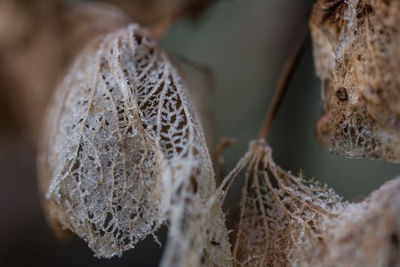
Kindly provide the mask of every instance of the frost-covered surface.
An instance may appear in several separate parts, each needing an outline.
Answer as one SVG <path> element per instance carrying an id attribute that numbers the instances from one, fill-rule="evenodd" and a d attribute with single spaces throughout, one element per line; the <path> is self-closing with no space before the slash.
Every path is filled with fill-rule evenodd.
<path id="1" fill-rule="evenodd" d="M 247 167 L 243 192 L 240 218 L 236 232 L 234 249 L 233 253 L 237 266 L 400 266 L 400 178 L 395 179 L 387 183 L 360 203 L 351 203 L 344 201 L 332 190 L 314 181 L 308 181 L 304 178 L 295 176 L 276 165 L 271 156 L 271 148 L 262 140 L 252 141 L 248 152 L 224 181 L 224 184 L 231 182 L 243 169 Z"/>
<path id="2" fill-rule="evenodd" d="M 314 251 L 310 256 L 309 266 L 400 266 L 400 179 L 398 178 L 384 184 L 383 186 L 374 192 L 363 202 L 351 204 L 345 207 L 340 211 L 340 215 L 333 220 L 327 221 L 327 230 L 325 234 L 325 245 L 320 247 L 316 247 Z"/>
<path id="3" fill-rule="evenodd" d="M 317 182 L 308 181 L 301 177 L 297 177 L 282 169 L 274 163 L 271 154 L 271 148 L 264 142 L 259 140 L 252 143 L 249 151 L 228 179 L 235 175 L 246 166 L 248 166 L 243 191 L 240 220 L 236 234 L 236 238 L 234 250 L 234 256 L 238 265 L 245 266 L 285 266 L 302 265 L 306 263 L 308 252 L 323 244 L 323 238 L 326 227 L 325 222 L 335 217 L 337 211 L 347 204 L 342 202 L 333 190 L 320 186 Z"/>
<path id="4" fill-rule="evenodd" d="M 230 258 L 230 254 L 227 231 L 224 224 L 224 218 L 216 193 L 213 170 L 201 127 L 195 117 L 192 105 L 188 102 L 177 72 L 166 55 L 146 33 L 135 24 L 110 34 L 94 43 L 83 52 L 57 90 L 53 103 L 48 112 L 39 157 L 39 173 L 42 191 L 46 196 L 44 200 L 45 209 L 53 226 L 59 230 L 70 230 L 88 242 L 89 247 L 100 257 L 111 257 L 133 247 L 137 242 L 155 231 L 163 223 L 169 222 L 169 237 L 162 264 L 167 266 L 210 265 L 226 265 Z"/>
<path id="5" fill-rule="evenodd" d="M 400 78 L 400 53 L 398 48 L 400 44 L 400 1 L 370 0 L 320 0 L 315 4 L 310 22 L 313 40 L 315 65 L 317 74 L 323 79 L 328 79 L 327 84 L 325 102 L 325 111 L 317 125 L 317 133 L 320 140 L 330 145 L 333 150 L 342 155 L 353 158 L 365 157 L 382 159 L 395 162 L 400 162 Z"/>

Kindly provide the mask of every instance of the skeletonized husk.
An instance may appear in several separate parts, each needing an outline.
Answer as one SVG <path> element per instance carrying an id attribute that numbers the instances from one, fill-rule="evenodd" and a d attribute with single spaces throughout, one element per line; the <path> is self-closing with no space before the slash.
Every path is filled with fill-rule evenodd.
<path id="1" fill-rule="evenodd" d="M 398 178 L 386 183 L 380 188 L 374 192 L 362 202 L 350 204 L 343 208 L 335 219 L 326 222 L 327 230 L 325 234 L 326 246 L 322 247 L 315 247 L 314 250 L 309 252 L 309 261 L 306 263 L 310 266 L 400 266 L 400 179 Z"/>
<path id="2" fill-rule="evenodd" d="M 308 252 L 318 247 L 325 245 L 323 237 L 326 222 L 336 216 L 335 211 L 342 205 L 341 200 L 333 191 L 321 186 L 317 183 L 308 181 L 301 177 L 297 177 L 284 170 L 273 162 L 271 148 L 264 142 L 260 140 L 251 143 L 249 152 L 245 156 L 242 163 L 237 164 L 243 168 L 248 165 L 242 198 L 240 219 L 236 236 L 234 251 L 234 256 L 238 266 L 297 266 L 306 263 Z"/>
<path id="3" fill-rule="evenodd" d="M 282 169 L 273 162 L 270 147 L 260 140 L 251 143 L 249 151 L 225 181 L 232 179 L 247 166 L 241 209 L 240 219 L 236 236 L 234 252 L 235 262 L 238 266 L 400 266 L 400 179 L 395 179 L 385 184 L 361 203 L 352 203 L 344 202 L 333 190 L 312 181 L 308 181 L 301 177 L 297 177 Z"/>
<path id="4" fill-rule="evenodd" d="M 145 31 L 135 24 L 112 33 L 92 43 L 78 58 L 57 90 L 53 102 L 48 111 L 41 139 L 38 164 L 39 180 L 46 212 L 50 222 L 58 233 L 68 229 L 85 240 L 98 257 L 111 257 L 133 247 L 139 241 L 156 230 L 163 223 L 169 223 L 169 235 L 162 265 L 171 266 L 227 265 L 231 259 L 227 230 L 224 224 L 224 216 L 216 191 L 212 166 L 201 127 L 196 118 L 195 111 L 188 99 L 177 71 L 165 53 Z"/>
<path id="5" fill-rule="evenodd" d="M 400 44 L 400 1 L 370 0 L 333 0 L 320 0 L 314 6 L 310 22 L 313 40 L 316 71 L 321 79 L 327 79 L 324 113 L 317 123 L 317 135 L 320 140 L 331 147 L 333 151 L 347 157 L 356 158 L 375 158 L 400 163 L 400 53 L 398 48 Z"/>

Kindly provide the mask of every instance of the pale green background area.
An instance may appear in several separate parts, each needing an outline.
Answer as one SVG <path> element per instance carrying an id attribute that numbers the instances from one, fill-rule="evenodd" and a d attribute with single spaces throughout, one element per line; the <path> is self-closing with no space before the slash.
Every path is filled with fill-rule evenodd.
<path id="1" fill-rule="evenodd" d="M 249 0 L 245 1 L 222 1 L 213 7 L 200 22 L 195 24 L 187 21 L 175 25 L 162 42 L 167 50 L 184 56 L 209 67 L 215 75 L 215 92 L 212 101 L 214 118 L 216 122 L 216 135 L 217 139 L 223 136 L 234 137 L 239 141 L 226 151 L 227 170 L 231 169 L 248 148 L 248 141 L 256 137 L 265 112 L 268 107 L 276 85 L 282 65 L 301 37 L 312 1 L 276 0 Z M 366 195 L 386 181 L 397 176 L 400 172 L 400 166 L 382 161 L 361 159 L 347 159 L 331 154 L 316 141 L 314 131 L 316 121 L 322 111 L 321 94 L 321 81 L 316 77 L 313 64 L 311 41 L 299 66 L 271 131 L 270 142 L 276 162 L 296 174 L 302 169 L 305 174 L 326 183 L 347 199 L 351 200 Z"/>

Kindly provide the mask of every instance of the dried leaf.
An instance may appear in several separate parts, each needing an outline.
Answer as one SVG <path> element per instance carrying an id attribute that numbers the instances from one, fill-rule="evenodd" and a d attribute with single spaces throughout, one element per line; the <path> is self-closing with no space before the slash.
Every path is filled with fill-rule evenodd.
<path id="1" fill-rule="evenodd" d="M 186 97 L 187 91 L 183 88 L 177 71 L 166 54 L 145 31 L 135 24 L 112 33 L 90 45 L 78 58 L 68 74 L 57 90 L 53 103 L 49 109 L 42 135 L 38 169 L 45 208 L 50 221 L 57 231 L 70 230 L 85 240 L 98 257 L 111 257 L 133 247 L 140 240 L 157 230 L 162 223 L 169 222 L 169 237 L 162 265 L 171 266 L 225 265 L 230 259 L 229 242 L 220 203 L 216 193 L 213 170 L 201 127 L 196 118 L 194 109 Z"/>
<path id="2" fill-rule="evenodd" d="M 347 157 L 356 158 L 362 157 L 383 159 L 389 161 L 400 162 L 400 75 L 400 53 L 398 48 L 400 44 L 400 1 L 368 0 L 321 0 L 315 4 L 310 22 L 313 37 L 315 64 L 317 73 L 322 79 L 328 79 L 327 83 L 325 101 L 325 111 L 317 125 L 317 135 L 322 142 L 328 144 L 335 152 Z"/>

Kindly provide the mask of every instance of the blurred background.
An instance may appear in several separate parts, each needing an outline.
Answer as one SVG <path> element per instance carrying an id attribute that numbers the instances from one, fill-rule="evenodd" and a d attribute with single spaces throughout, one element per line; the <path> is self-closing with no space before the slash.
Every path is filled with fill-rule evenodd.
<path id="1" fill-rule="evenodd" d="M 213 119 L 215 123 L 215 140 L 224 136 L 234 138 L 238 141 L 225 151 L 225 170 L 229 171 L 247 150 L 249 141 L 256 137 L 271 100 L 283 64 L 302 37 L 313 2 L 309 0 L 222 0 L 215 4 L 195 22 L 187 19 L 179 20 L 161 40 L 162 46 L 171 53 L 183 56 L 210 69 L 214 75 L 214 87 L 211 101 Z M 75 237 L 65 243 L 58 242 L 47 225 L 41 208 L 35 174 L 35 150 L 24 136 L 24 128 L 14 122 L 24 115 L 24 104 L 6 100 L 13 91 L 8 73 L 4 70 L 7 66 L 7 50 L 0 45 L 0 61 L 0 116 L 0 266 L 24 266 L 28 265 L 49 266 L 157 266 L 163 250 L 150 238 L 138 244 L 135 249 L 127 252 L 120 258 L 106 259 L 96 259 L 83 241 Z M 400 173 L 400 166 L 381 161 L 345 159 L 331 154 L 316 141 L 314 134 L 315 123 L 322 110 L 321 91 L 323 86 L 314 73 L 311 43 L 309 39 L 306 50 L 271 130 L 269 140 L 276 163 L 296 174 L 301 170 L 305 175 L 326 183 L 346 199 L 352 201 L 361 199 L 386 181 L 395 177 Z M 240 179 L 232 189 L 228 205 L 234 207 L 240 196 Z M 26 93 L 32 105 L 44 105 L 35 101 L 35 91 Z M 4 12 L 0 11 L 0 30 L 5 22 Z M 165 240 L 165 228 L 160 233 L 160 241 Z M 35 58 L 40 68 L 41 55 Z"/>

